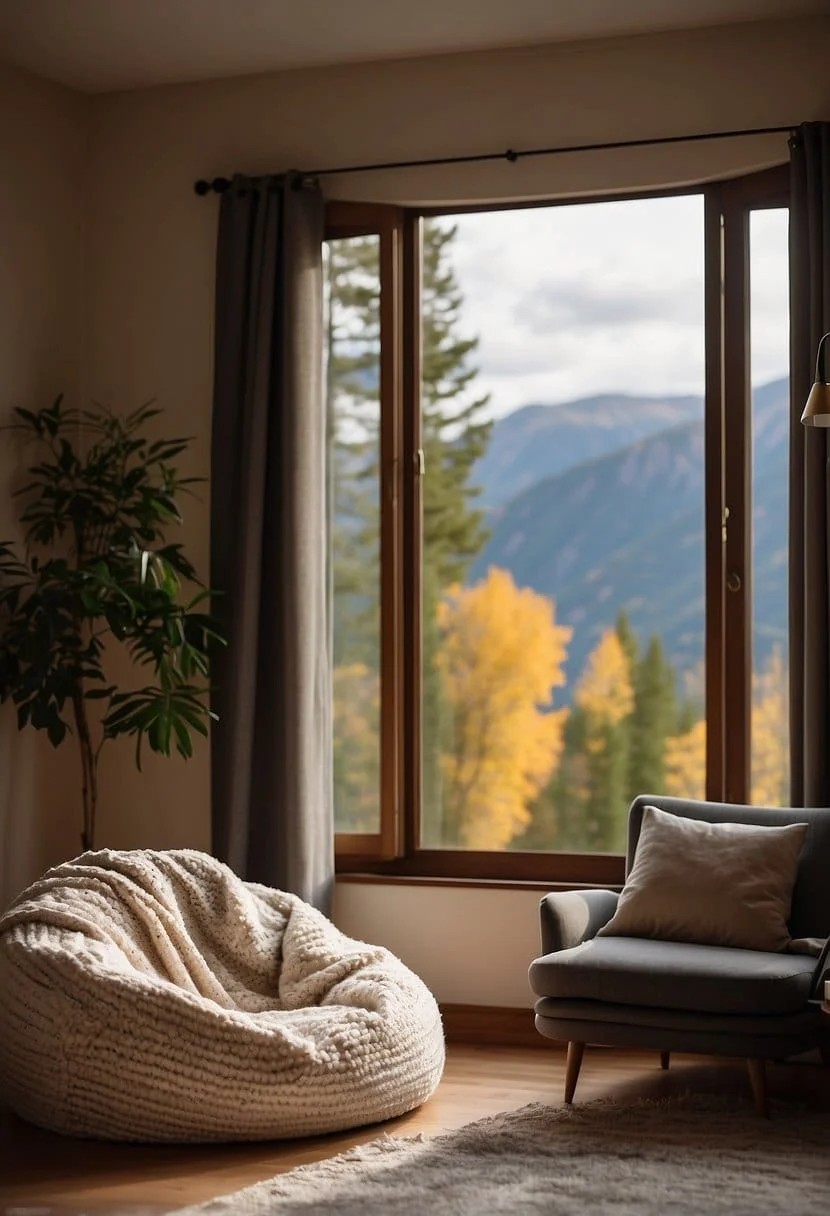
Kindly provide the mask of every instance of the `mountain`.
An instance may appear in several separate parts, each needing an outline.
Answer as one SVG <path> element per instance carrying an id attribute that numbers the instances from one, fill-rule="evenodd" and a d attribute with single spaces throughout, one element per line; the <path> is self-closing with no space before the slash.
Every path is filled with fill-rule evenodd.
<path id="1" fill-rule="evenodd" d="M 621 449 L 645 437 L 703 417 L 703 398 L 692 396 L 664 397 L 637 397 L 624 394 L 603 394 L 556 405 L 528 405 L 496 421 L 488 450 L 477 466 L 477 477 L 482 490 L 482 504 L 489 507 L 506 502 L 538 482 L 564 472 L 569 468 Z"/>
<path id="2" fill-rule="evenodd" d="M 528 586 L 556 600 L 558 620 L 573 627 L 567 670 L 569 690 L 603 631 L 624 607 L 641 642 L 657 632 L 678 671 L 693 672 L 703 657 L 704 615 L 704 444 L 702 400 L 691 398 L 644 399 L 592 398 L 563 407 L 530 407 L 495 423 L 490 456 L 477 467 L 484 502 L 489 502 L 490 539 L 469 574 L 473 582 L 493 564 L 510 570 L 519 586 Z M 785 646 L 787 613 L 787 382 L 781 379 L 756 390 L 753 406 L 754 635 L 759 666 L 775 644 Z M 616 447 L 595 458 L 583 458 L 595 414 L 598 410 L 600 441 Z M 519 492 L 506 500 L 507 470 L 512 466 Z M 624 423 L 616 433 L 609 420 L 626 410 Z M 549 455 L 555 474 L 546 473 L 543 452 Z"/>

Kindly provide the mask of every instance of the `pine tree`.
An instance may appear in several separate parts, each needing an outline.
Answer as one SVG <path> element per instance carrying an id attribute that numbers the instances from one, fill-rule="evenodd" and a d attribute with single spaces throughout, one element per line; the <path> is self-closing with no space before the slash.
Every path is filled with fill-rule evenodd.
<path id="1" fill-rule="evenodd" d="M 590 655 L 575 688 L 574 700 L 564 727 L 563 755 L 551 781 L 532 806 L 530 824 L 515 848 L 615 852 L 623 850 L 628 802 L 628 773 L 630 742 L 630 723 L 634 705 L 630 656 L 634 651 L 623 617 L 622 639 L 617 629 L 607 629 Z"/>
<path id="2" fill-rule="evenodd" d="M 629 800 L 642 793 L 659 793 L 665 789 L 665 763 L 666 739 L 676 730 L 677 710 L 674 673 L 666 659 L 661 639 L 653 634 L 644 655 L 633 667 L 634 704 L 629 727 L 629 743 L 628 794 Z"/>
<path id="3" fill-rule="evenodd" d="M 588 734 L 588 716 L 577 704 L 569 708 L 564 725 L 562 754 L 552 779 L 530 806 L 530 821 L 523 834 L 511 841 L 509 848 L 524 851 L 587 851 L 591 845 L 591 835 L 587 828 L 585 811 L 589 781 L 587 744 Z"/>
<path id="4" fill-rule="evenodd" d="M 629 752 L 629 721 L 634 705 L 631 671 L 627 652 L 616 631 L 610 629 L 605 631 L 589 659 L 575 691 L 575 703 L 586 715 L 586 763 L 588 780 L 584 806 L 586 843 L 592 850 L 617 852 L 623 847 L 627 804 L 627 787 Z"/>
<path id="5" fill-rule="evenodd" d="M 487 448 L 493 423 L 483 416 L 490 398 L 474 391 L 477 370 L 472 361 L 479 339 L 462 336 L 463 298 L 450 258 L 457 227 L 441 220 L 424 222 L 422 308 L 422 440 L 425 457 L 423 539 L 427 582 L 432 580 L 438 592 L 463 579 L 470 563 L 488 540 L 483 511 L 474 504 L 480 490 L 472 480 L 474 467 Z M 379 508 L 374 487 L 367 493 L 366 482 L 377 478 L 379 407 L 378 379 L 380 344 L 378 246 L 372 236 L 336 240 L 328 244 L 327 271 L 329 301 L 327 335 L 327 370 L 330 445 L 338 482 L 338 514 L 365 522 Z"/>
<path id="6" fill-rule="evenodd" d="M 625 609 L 621 609 L 617 616 L 615 628 L 619 640 L 627 657 L 630 671 L 634 672 L 639 660 L 639 647 L 637 637 L 633 630 L 627 613 Z"/>
<path id="7" fill-rule="evenodd" d="M 462 582 L 472 560 L 488 540 L 483 511 L 474 504 L 479 491 L 472 480 L 474 466 L 486 450 L 493 423 L 483 418 L 490 396 L 475 393 L 477 370 L 472 362 L 479 339 L 461 335 L 463 297 L 450 260 L 457 227 L 442 220 L 427 220 L 423 223 L 422 301 L 422 440 L 425 462 L 423 489 L 423 558 L 421 607 L 422 647 L 421 717 L 422 725 L 422 840 L 428 845 L 441 845 L 452 832 L 450 807 L 445 808 L 440 757 L 451 748 L 455 727 L 452 707 L 443 696 L 443 685 L 437 667 L 441 643 L 437 616 L 442 595 L 453 583 Z"/>
<path id="8" fill-rule="evenodd" d="M 326 279 L 327 287 L 326 338 L 327 421 L 331 539 L 331 569 L 334 621 L 334 665 L 361 663 L 377 671 L 380 630 L 379 605 L 380 569 L 379 490 L 379 448 L 380 272 L 378 239 L 374 235 L 329 241 L 326 247 Z"/>
<path id="9" fill-rule="evenodd" d="M 461 336 L 463 297 L 450 258 L 458 227 L 441 220 L 425 220 L 423 227 L 422 351 L 422 440 L 425 454 L 424 513 L 424 558 L 439 590 L 463 579 L 471 559 L 479 553 L 488 539 L 482 510 L 473 505 L 480 490 L 471 482 L 472 469 L 486 451 L 493 423 L 482 416 L 489 402 L 489 395 L 474 392 L 478 372 L 471 360 L 478 346 L 478 338 Z"/>
<path id="10" fill-rule="evenodd" d="M 620 850 L 624 848 L 626 811 L 632 799 L 639 793 L 665 791 L 669 779 L 676 784 L 688 779 L 685 746 L 678 738 L 691 731 L 701 712 L 690 700 L 678 708 L 675 673 L 666 658 L 660 637 L 653 635 L 643 655 L 625 610 L 620 611 L 613 631 L 607 630 L 580 676 L 563 734 L 563 753 L 556 773 L 532 805 L 530 826 L 510 847 L 534 850 Z M 672 773 L 666 774 L 667 745 L 671 744 Z"/>

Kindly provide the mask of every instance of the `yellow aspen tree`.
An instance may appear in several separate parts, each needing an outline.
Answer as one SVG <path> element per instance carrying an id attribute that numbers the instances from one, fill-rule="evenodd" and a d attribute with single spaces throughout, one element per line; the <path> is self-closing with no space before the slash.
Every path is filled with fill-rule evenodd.
<path id="1" fill-rule="evenodd" d="M 699 720 L 687 731 L 680 735 L 667 738 L 666 746 L 665 769 L 666 792 L 672 796 L 696 799 L 706 799 L 706 720 Z"/>
<path id="2" fill-rule="evenodd" d="M 589 657 L 585 669 L 578 682 L 575 692 L 574 702 L 598 725 L 617 725 L 631 714 L 634 704 L 630 662 L 629 657 L 616 629 L 610 628 L 604 631 L 596 647 Z"/>
<path id="3" fill-rule="evenodd" d="M 766 806 L 786 805 L 789 801 L 789 773 L 788 674 L 779 649 L 775 647 L 765 669 L 753 676 L 751 783 L 751 800 L 755 805 Z"/>
<path id="4" fill-rule="evenodd" d="M 436 660 L 451 721 L 442 738 L 443 842 L 471 849 L 502 849 L 530 821 L 529 805 L 555 769 L 561 750 L 565 711 L 552 709 L 552 690 L 565 684 L 563 666 L 572 630 L 556 623 L 554 602 L 530 589 L 517 587 L 508 571 L 492 567 L 482 581 L 470 588 L 452 587 L 439 604 L 438 620 L 441 638 Z"/>
<path id="5" fill-rule="evenodd" d="M 630 652 L 616 628 L 609 628 L 603 632 L 576 686 L 574 698 L 575 711 L 583 717 L 586 788 L 576 791 L 584 837 L 593 849 L 617 851 L 624 847 L 628 804 L 627 791 L 630 738 L 630 719 L 634 706 L 634 694 Z"/>

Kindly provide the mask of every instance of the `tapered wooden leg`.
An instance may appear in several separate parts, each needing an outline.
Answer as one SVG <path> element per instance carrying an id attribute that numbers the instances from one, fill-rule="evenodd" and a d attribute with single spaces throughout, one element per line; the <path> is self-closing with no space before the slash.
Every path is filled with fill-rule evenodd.
<path id="1" fill-rule="evenodd" d="M 767 1096 L 765 1062 L 764 1058 L 748 1058 L 746 1062 L 750 1082 L 758 1113 L 765 1118 L 769 1118 Z"/>
<path id="2" fill-rule="evenodd" d="M 666 1051 L 662 1051 L 660 1054 L 660 1062 L 662 1070 L 668 1070 L 670 1065 L 670 1052 Z"/>
<path id="3" fill-rule="evenodd" d="M 572 1103 L 581 1067 L 585 1046 L 583 1042 L 569 1041 L 567 1052 L 565 1087 L 565 1104 Z"/>

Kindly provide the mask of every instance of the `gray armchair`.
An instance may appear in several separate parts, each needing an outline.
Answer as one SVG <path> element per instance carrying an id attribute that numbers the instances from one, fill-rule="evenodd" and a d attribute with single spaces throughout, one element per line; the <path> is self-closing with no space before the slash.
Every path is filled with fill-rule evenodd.
<path id="1" fill-rule="evenodd" d="M 617 910 L 618 894 L 607 890 L 570 891 L 546 895 L 541 902 L 542 955 L 530 967 L 530 985 L 536 996 L 535 1026 L 542 1035 L 568 1043 L 565 1102 L 572 1102 L 586 1043 L 656 1049 L 666 1069 L 672 1051 L 745 1057 L 758 1111 L 767 1114 L 765 1062 L 819 1048 L 825 1065 L 830 1063 L 830 1017 L 820 1009 L 824 975 L 830 976 L 830 809 L 777 809 L 702 802 L 649 795 L 636 798 L 629 811 L 626 874 L 631 870 L 645 806 L 655 806 L 668 813 L 704 821 L 770 825 L 806 823 L 810 826 L 799 860 L 789 925 L 793 938 L 818 940 L 819 954 L 779 953 L 629 937 L 596 935 Z"/>

